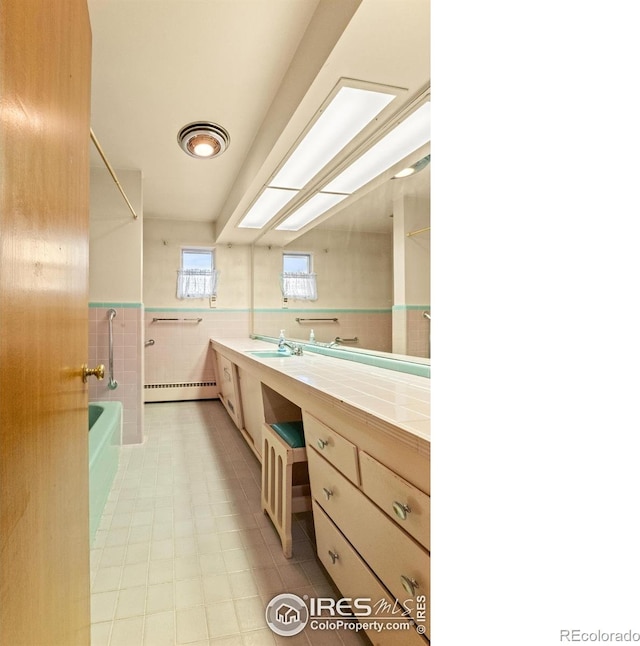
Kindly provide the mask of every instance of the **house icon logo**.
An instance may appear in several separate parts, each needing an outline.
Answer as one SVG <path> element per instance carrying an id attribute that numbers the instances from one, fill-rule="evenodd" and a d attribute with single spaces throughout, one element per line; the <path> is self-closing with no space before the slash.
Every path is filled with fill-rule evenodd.
<path id="1" fill-rule="evenodd" d="M 290 606 L 284 603 L 276 610 L 276 618 L 284 624 L 290 624 L 293 622 L 300 622 L 300 613 L 297 609 Z"/>
<path id="2" fill-rule="evenodd" d="M 304 601 L 295 594 L 286 593 L 278 595 L 271 600 L 267 606 L 265 613 L 266 622 L 272 631 L 277 634 L 283 636 L 292 636 L 301 632 L 307 624 L 309 617 L 309 611 Z"/>

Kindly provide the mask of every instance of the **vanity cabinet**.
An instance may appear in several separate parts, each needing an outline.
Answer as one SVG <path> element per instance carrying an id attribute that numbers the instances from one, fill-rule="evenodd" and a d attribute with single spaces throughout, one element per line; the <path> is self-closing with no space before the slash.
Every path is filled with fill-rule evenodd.
<path id="1" fill-rule="evenodd" d="M 262 384 L 260 380 L 255 374 L 243 367 L 238 365 L 232 358 L 217 350 L 212 350 L 215 354 L 215 362 L 217 373 L 217 381 L 219 388 L 219 397 L 234 423 L 257 458 L 261 462 L 262 440 L 262 428 L 265 421 L 262 399 Z"/>
<path id="2" fill-rule="evenodd" d="M 257 456 L 261 459 L 262 447 L 262 431 L 265 419 L 262 400 L 262 385 L 259 379 L 254 375 L 242 367 L 238 367 L 239 389 L 240 387 L 243 424 L 243 428 L 240 429 L 250 447 Z"/>
<path id="3" fill-rule="evenodd" d="M 243 429 L 243 423 L 238 372 L 237 366 L 231 360 L 220 353 L 216 351 L 216 364 L 218 375 L 219 396 L 227 411 L 238 429 Z"/>
<path id="4" fill-rule="evenodd" d="M 341 429 L 349 438 L 303 410 L 318 556 L 344 596 L 374 594 L 373 600 L 386 599 L 393 605 L 397 599 L 404 607 L 407 615 L 424 628 L 428 637 L 429 631 L 430 567 L 429 538 L 429 496 L 381 460 L 371 457 L 366 450 L 367 428 L 357 428 L 357 424 L 343 425 Z M 427 643 L 414 629 L 407 631 L 367 632 L 374 644 Z M 387 449 L 389 455 L 404 451 L 391 443 Z M 373 592 L 358 592 L 358 586 Z M 395 463 L 401 463 L 396 454 Z"/>

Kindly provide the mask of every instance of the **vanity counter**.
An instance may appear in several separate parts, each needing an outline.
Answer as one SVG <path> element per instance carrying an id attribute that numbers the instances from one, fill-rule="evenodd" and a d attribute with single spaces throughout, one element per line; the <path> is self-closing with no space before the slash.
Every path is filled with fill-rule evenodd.
<path id="1" fill-rule="evenodd" d="M 302 356 L 262 357 L 250 354 L 253 350 L 277 350 L 274 344 L 250 338 L 210 339 L 214 350 L 222 352 L 240 366 L 257 374 L 261 380 L 277 390 L 279 386 L 295 392 L 287 394 L 292 400 L 296 400 L 296 393 L 314 395 L 327 405 L 342 410 L 402 442 L 411 446 L 420 453 L 428 454 L 430 439 L 430 379 L 326 356 L 307 351 Z"/>

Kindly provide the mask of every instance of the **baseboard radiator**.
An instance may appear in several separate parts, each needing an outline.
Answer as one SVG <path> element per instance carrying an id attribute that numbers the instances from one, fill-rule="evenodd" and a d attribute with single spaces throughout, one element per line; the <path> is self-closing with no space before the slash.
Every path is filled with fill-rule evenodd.
<path id="1" fill-rule="evenodd" d="M 209 399 L 218 397 L 219 391 L 215 381 L 211 382 L 197 382 L 181 383 L 159 384 L 144 384 L 144 402 L 179 401 L 205 399 Z"/>

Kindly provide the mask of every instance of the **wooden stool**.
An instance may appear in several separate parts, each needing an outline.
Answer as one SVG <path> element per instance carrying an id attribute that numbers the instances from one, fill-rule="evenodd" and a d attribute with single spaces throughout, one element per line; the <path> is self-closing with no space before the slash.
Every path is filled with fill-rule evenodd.
<path id="1" fill-rule="evenodd" d="M 306 451 L 302 429 L 302 422 L 280 422 L 272 424 L 264 424 L 263 431 L 262 474 L 262 508 L 270 517 L 280 537 L 285 557 L 292 558 L 292 514 L 310 510 L 311 502 Z"/>

